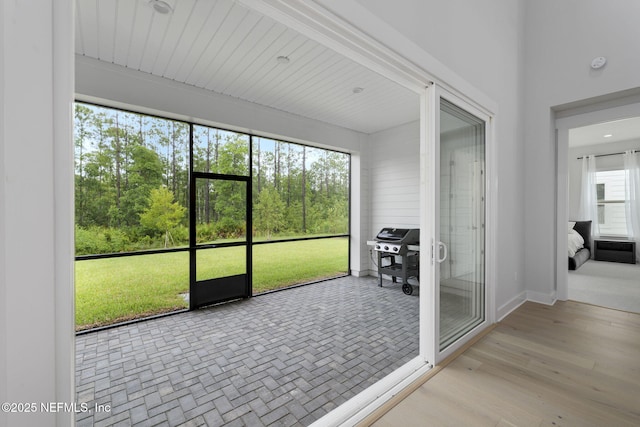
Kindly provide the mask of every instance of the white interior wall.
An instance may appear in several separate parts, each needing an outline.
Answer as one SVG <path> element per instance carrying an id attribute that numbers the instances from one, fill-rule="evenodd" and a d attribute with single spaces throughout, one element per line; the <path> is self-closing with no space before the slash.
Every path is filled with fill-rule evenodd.
<path id="1" fill-rule="evenodd" d="M 525 3 L 526 16 L 525 53 L 525 110 L 526 116 L 524 153 L 527 160 L 524 166 L 525 224 L 525 281 L 529 298 L 549 303 L 555 299 L 556 291 L 555 277 L 556 179 L 556 148 L 553 107 L 581 100 L 630 89 L 640 86 L 640 57 L 637 53 L 637 41 L 640 37 L 640 26 L 636 23 L 640 12 L 640 3 L 623 0 L 602 1 L 598 0 L 537 0 Z M 597 56 L 608 57 L 608 64 L 600 70 L 591 70 L 590 63 Z"/>
<path id="2" fill-rule="evenodd" d="M 492 189 L 497 195 L 496 205 L 498 229 L 496 239 L 496 306 L 498 319 L 522 302 L 526 296 L 523 278 L 524 264 L 524 177 L 523 110 L 524 22 L 524 0 L 495 0 L 479 2 L 474 0 L 396 0 L 392 2 L 385 0 L 315 0 L 371 35 L 383 44 L 396 50 L 437 77 L 480 102 L 495 103 L 496 122 L 494 127 L 497 154 L 495 175 L 497 179 Z M 541 23 L 537 29 L 545 29 L 545 24 Z"/>
<path id="3" fill-rule="evenodd" d="M 598 155 L 603 154 L 620 153 L 632 149 L 640 151 L 640 139 L 623 141 L 586 146 L 570 147 L 568 151 L 569 169 L 568 168 L 569 186 L 569 201 L 568 210 L 570 219 L 579 219 L 581 185 L 582 179 L 582 160 L 577 158 L 587 155 Z M 624 164 L 623 157 L 619 155 L 614 156 L 598 157 L 596 163 L 598 170 L 609 170 L 624 169 Z"/>

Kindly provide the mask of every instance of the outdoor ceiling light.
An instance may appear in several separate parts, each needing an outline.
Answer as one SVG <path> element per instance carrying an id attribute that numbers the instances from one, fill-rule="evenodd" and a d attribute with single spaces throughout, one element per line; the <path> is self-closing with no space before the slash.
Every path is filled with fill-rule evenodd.
<path id="1" fill-rule="evenodd" d="M 612 134 L 606 134 L 602 136 L 605 138 L 609 138 L 613 136 Z"/>
<path id="2" fill-rule="evenodd" d="M 169 14 L 173 12 L 173 8 L 170 4 L 163 0 L 149 0 L 149 4 L 153 9 L 156 12 L 165 15 Z"/>
<path id="3" fill-rule="evenodd" d="M 364 88 L 360 87 L 354 87 L 352 90 L 353 93 L 355 94 L 359 94 L 363 92 L 364 90 Z"/>
<path id="4" fill-rule="evenodd" d="M 291 61 L 290 60 L 287 56 L 278 56 L 276 59 L 278 63 L 283 64 L 287 64 Z"/>

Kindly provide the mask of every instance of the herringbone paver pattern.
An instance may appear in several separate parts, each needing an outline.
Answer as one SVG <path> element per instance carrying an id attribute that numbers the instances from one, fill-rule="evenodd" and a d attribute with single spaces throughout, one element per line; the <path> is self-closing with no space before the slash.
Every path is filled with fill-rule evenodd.
<path id="1" fill-rule="evenodd" d="M 418 297 L 403 295 L 399 284 L 387 283 L 380 289 L 375 278 L 346 277 L 209 308 L 78 336 L 76 342 L 76 377 L 78 401 L 94 409 L 95 405 L 110 405 L 111 411 L 78 413 L 77 426 L 178 426 L 303 426 L 311 423 L 417 355 L 418 349 Z"/>

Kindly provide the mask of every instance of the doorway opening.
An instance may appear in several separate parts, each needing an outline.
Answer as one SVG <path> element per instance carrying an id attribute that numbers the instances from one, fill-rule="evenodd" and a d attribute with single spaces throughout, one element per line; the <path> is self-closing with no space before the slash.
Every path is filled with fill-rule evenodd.
<path id="1" fill-rule="evenodd" d="M 403 61 L 399 61 L 401 67 L 395 67 L 396 70 L 403 69 L 405 71 L 401 72 L 396 73 L 402 77 L 397 78 L 402 81 L 405 87 L 411 86 L 412 88 L 410 92 L 412 97 L 420 96 L 422 99 L 422 101 L 425 101 L 425 99 L 429 94 L 425 92 L 424 88 L 430 85 L 427 76 L 424 76 L 424 72 L 420 70 L 413 75 L 419 77 L 416 79 L 407 78 L 407 75 L 412 73 L 406 73 L 406 70 L 415 71 L 411 65 Z M 429 357 L 432 361 L 431 357 L 433 353 L 428 351 L 428 355 L 424 348 L 427 348 L 423 345 L 420 352 L 422 360 L 419 360 L 411 366 L 410 366 L 398 375 L 395 375 L 395 378 L 388 380 L 392 382 L 393 386 L 397 386 L 401 381 L 407 380 L 410 376 L 420 372 L 420 370 L 428 369 L 425 363 L 425 357 Z M 197 107 L 195 110 L 189 108 L 193 105 L 197 106 L 200 100 L 197 96 L 193 96 L 193 99 L 189 99 L 182 104 L 188 105 L 182 113 L 187 116 L 192 116 L 194 115 L 193 111 L 197 111 Z M 291 46 L 295 47 L 296 46 L 300 47 L 304 45 L 305 49 L 313 47 L 311 43 L 301 43 L 301 40 L 294 40 L 295 38 L 288 32 L 286 38 L 291 42 Z M 432 117 L 431 115 L 427 115 L 427 111 L 425 108 L 421 113 L 416 122 L 420 124 L 419 127 L 423 125 L 427 119 Z M 395 116 L 395 113 L 407 107 L 407 103 L 401 102 L 397 105 L 393 106 L 389 109 L 393 114 L 388 116 Z M 163 102 L 157 103 L 154 106 L 153 100 L 151 100 L 149 105 L 145 106 L 155 111 L 162 111 L 163 105 L 158 106 L 159 104 L 163 104 Z M 396 62 L 397 58 L 393 55 L 385 56 L 383 54 L 382 58 L 391 58 L 387 61 L 389 65 Z M 354 89 L 361 86 L 356 86 L 352 88 L 348 88 L 351 94 L 362 93 L 367 93 L 366 89 L 364 92 L 360 90 L 356 91 Z M 226 78 L 233 79 L 239 76 L 236 74 L 227 72 L 222 74 L 226 76 Z M 374 120 L 369 117 L 365 120 L 365 122 L 377 124 L 382 121 L 383 117 L 379 120 Z M 278 97 L 283 96 L 283 92 L 279 90 L 273 90 L 270 94 L 274 94 Z M 354 152 L 358 151 L 358 148 L 353 148 L 360 146 L 354 143 L 355 144 L 346 150 Z M 367 398 L 368 399 L 375 395 L 374 399 L 381 394 L 372 391 Z M 225 14 L 216 13 L 210 15 L 216 18 L 225 16 Z M 359 230 L 366 229 L 366 223 L 362 224 L 358 222 Z M 364 218 L 366 215 L 364 212 L 367 207 L 363 207 L 360 217 Z M 273 75 L 279 75 L 281 76 L 285 74 L 278 73 L 278 70 L 273 69 Z M 204 7 L 202 2 L 195 2 L 193 3 L 199 7 Z M 421 302 L 423 308 L 427 305 L 423 302 L 427 299 L 422 297 Z M 238 15 L 234 15 L 238 20 L 242 20 L 242 14 Z M 321 55 L 314 56 L 310 54 L 309 57 L 313 58 L 313 57 L 317 58 L 324 57 Z M 129 102 L 128 105 L 142 105 L 142 103 L 138 104 L 134 102 Z M 224 52 L 229 55 L 233 54 L 232 49 Z M 423 133 L 418 139 L 421 141 L 426 137 Z M 286 127 L 286 124 L 283 125 L 284 121 L 278 121 L 277 119 L 273 121 L 275 121 Z M 273 127 L 270 127 L 269 124 L 265 125 L 263 121 L 263 125 L 267 128 L 273 130 Z M 389 382 L 387 382 L 384 386 L 386 389 L 390 389 Z M 389 73 L 388 69 L 394 67 L 388 67 L 386 71 L 386 75 L 393 74 L 393 72 Z M 421 164 L 420 163 L 419 167 L 421 172 L 425 165 Z M 225 2 L 219 2 L 220 7 L 224 7 Z M 420 318 L 420 322 L 421 328 L 425 322 Z M 195 12 L 194 16 L 205 16 Z M 282 62 L 278 62 L 279 64 L 283 64 L 288 61 L 284 60 Z M 366 186 L 366 182 L 361 182 L 360 185 Z M 294 116 L 291 121 L 297 123 Z M 153 57 L 151 56 L 147 56 L 147 61 Z M 324 91 L 320 91 L 320 95 L 324 95 Z M 141 55 L 135 58 L 141 58 L 143 58 L 143 55 Z M 410 81 L 410 85 L 407 85 L 406 81 Z M 324 64 L 328 63 L 325 57 Z M 251 18 L 250 14 L 244 14 Z M 313 69 L 313 64 L 309 63 L 309 64 Z M 379 86 L 374 84 L 372 87 L 377 87 Z M 298 138 L 298 140 L 304 140 L 304 138 Z M 384 101 L 383 103 L 377 105 L 385 105 Z M 224 112 L 218 112 L 220 113 L 224 116 Z M 431 341 L 435 344 L 435 339 Z M 330 146 L 332 144 L 328 143 L 326 144 Z M 423 328 L 423 337 L 425 334 Z M 210 117 L 211 121 L 215 120 Z M 145 60 L 141 59 L 141 63 Z M 201 248 L 204 250 L 209 248 Z M 381 70 L 381 67 L 376 68 Z M 127 98 L 127 95 L 122 97 Z M 360 242 L 361 247 L 363 242 Z M 181 63 L 177 65 L 182 66 Z M 200 68 L 207 68 L 206 66 Z M 383 109 L 377 108 L 381 111 Z M 374 47 L 374 44 L 370 45 Z M 345 51 L 342 48 L 341 51 Z M 355 51 L 358 49 L 354 49 L 354 53 Z M 266 93 L 261 95 L 267 95 Z M 423 105 L 427 103 L 423 102 Z M 195 27 L 189 27 L 192 28 L 197 28 Z M 226 4 L 228 7 L 228 2 Z M 366 51 L 368 49 L 363 49 Z M 249 28 L 250 26 L 246 27 Z M 153 80 L 153 78 L 150 79 Z M 202 104 L 199 105 L 202 106 Z"/>
<path id="2" fill-rule="evenodd" d="M 629 181 L 624 159 L 638 156 L 627 152 L 640 149 L 640 136 L 637 123 L 640 112 L 640 105 L 632 98 L 627 97 L 603 107 L 597 101 L 590 104 L 588 112 L 572 110 L 562 111 L 556 121 L 558 132 L 558 175 L 557 274 L 557 299 L 569 299 L 634 312 L 640 311 L 640 294 L 636 293 L 640 272 L 634 249 L 637 244 L 632 229 L 632 219 L 640 214 L 631 213 L 629 201 Z"/>

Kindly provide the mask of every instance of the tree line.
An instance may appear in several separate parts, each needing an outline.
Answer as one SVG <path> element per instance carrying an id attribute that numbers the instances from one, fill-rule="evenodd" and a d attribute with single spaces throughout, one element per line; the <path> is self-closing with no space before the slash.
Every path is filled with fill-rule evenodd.
<path id="1" fill-rule="evenodd" d="M 196 201 L 193 207 L 189 206 L 189 151 L 190 125 L 183 122 L 86 104 L 75 103 L 75 186 L 76 254 L 96 254 L 188 245 L 188 213 L 191 208 L 195 209 L 197 241 L 202 242 L 238 238 L 246 234 L 246 184 L 238 181 L 198 179 L 196 186 Z M 348 232 L 349 155 L 341 153 L 269 139 L 254 137 L 252 144 L 248 135 L 193 124 L 193 171 L 244 176 L 253 175 L 251 200 L 254 238 L 262 239 L 323 234 L 339 234 Z"/>

